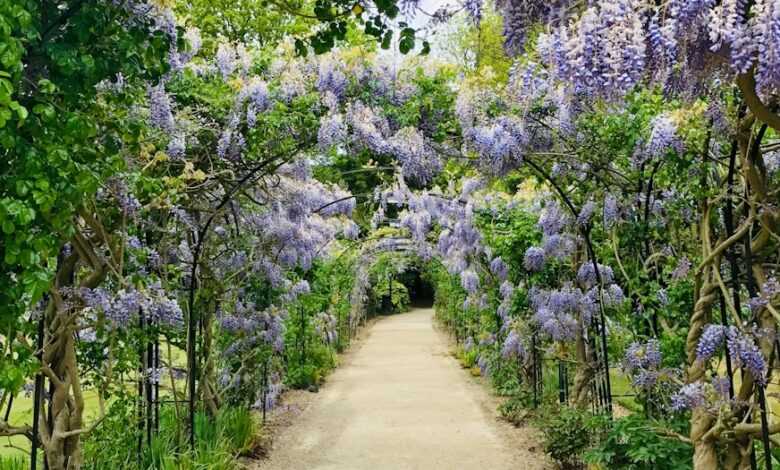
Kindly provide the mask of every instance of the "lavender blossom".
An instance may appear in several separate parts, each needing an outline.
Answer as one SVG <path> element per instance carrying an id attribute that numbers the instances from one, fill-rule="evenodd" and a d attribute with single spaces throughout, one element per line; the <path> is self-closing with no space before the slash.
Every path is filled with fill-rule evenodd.
<path id="1" fill-rule="evenodd" d="M 671 407 L 673 411 L 677 411 L 692 410 L 704 405 L 706 402 L 706 391 L 703 383 L 699 382 L 694 382 L 683 386 L 680 390 L 671 397 Z"/>
<path id="2" fill-rule="evenodd" d="M 720 349 L 723 346 L 726 335 L 726 329 L 723 325 L 709 324 L 704 327 L 696 349 L 697 361 L 705 362 L 712 358 Z"/>
<path id="3" fill-rule="evenodd" d="M 508 273 L 508 267 L 501 257 L 496 257 L 491 261 L 490 266 L 491 271 L 498 279 L 503 281 L 507 279 Z"/>
<path id="4" fill-rule="evenodd" d="M 461 285 L 466 292 L 470 294 L 475 294 L 479 288 L 480 283 L 479 276 L 472 270 L 469 269 L 461 273 Z"/>
<path id="5" fill-rule="evenodd" d="M 148 92 L 149 98 L 150 118 L 150 122 L 152 126 L 168 133 L 174 132 L 175 123 L 170 100 L 165 88 L 162 82 L 156 86 L 149 88 Z"/>
<path id="6" fill-rule="evenodd" d="M 524 266 L 528 271 L 535 272 L 541 271 L 544 266 L 545 262 L 545 251 L 538 247 L 529 247 L 526 251 L 524 257 Z"/>

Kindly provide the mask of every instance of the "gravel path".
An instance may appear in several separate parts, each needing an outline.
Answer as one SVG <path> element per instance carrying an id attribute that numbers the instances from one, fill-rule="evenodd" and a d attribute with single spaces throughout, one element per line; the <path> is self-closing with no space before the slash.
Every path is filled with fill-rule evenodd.
<path id="1" fill-rule="evenodd" d="M 415 309 L 410 312 L 381 319 L 371 327 L 366 339 L 347 356 L 345 363 L 332 374 L 318 395 L 311 394 L 299 416 L 275 437 L 268 459 L 256 464 L 255 469 L 304 470 L 400 469 L 451 470 L 495 470 L 520 468 L 530 470 L 554 468 L 543 455 L 533 430 L 525 428 L 517 429 L 495 419 L 496 399 L 449 355 L 447 339 L 432 327 L 432 309 Z"/>

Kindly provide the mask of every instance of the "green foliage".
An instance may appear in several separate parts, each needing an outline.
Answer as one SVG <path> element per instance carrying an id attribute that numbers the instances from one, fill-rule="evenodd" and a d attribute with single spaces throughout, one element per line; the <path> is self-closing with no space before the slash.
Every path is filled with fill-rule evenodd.
<path id="1" fill-rule="evenodd" d="M 458 359 L 463 367 L 469 369 L 475 366 L 477 362 L 478 351 L 475 349 L 471 349 L 467 351 L 462 348 L 458 348 L 456 355 Z"/>
<path id="2" fill-rule="evenodd" d="M 520 390 L 518 393 L 512 396 L 498 406 L 498 412 L 501 418 L 511 423 L 516 426 L 521 426 L 525 424 L 531 415 L 531 409 L 533 405 L 533 398 L 531 393 L 526 390 Z"/>
<path id="3" fill-rule="evenodd" d="M 23 311 L 39 300 L 49 287 L 61 245 L 73 235 L 72 217 L 87 198 L 95 193 L 99 184 L 123 166 L 118 150 L 123 143 L 131 147 L 142 138 L 138 129 L 123 121 L 123 113 L 112 114 L 109 109 L 131 108 L 131 94 L 116 97 L 117 102 L 98 100 L 96 85 L 121 73 L 131 88 L 141 79 L 155 81 L 168 70 L 167 57 L 171 46 L 169 38 L 162 31 L 152 32 L 149 24 L 131 22 L 123 9 L 101 2 L 72 2 L 64 9 L 61 2 L 44 2 L 1 0 L 0 5 L 0 179 L 0 272 L 0 329 L 6 338 L 15 338 L 18 330 L 30 331 L 33 326 L 20 321 Z M 10 348 L 3 344 L 4 354 L 13 349 L 18 356 L 0 359 L 0 388 L 18 391 L 20 375 L 29 375 L 32 360 L 28 345 L 21 343 Z"/>
<path id="4" fill-rule="evenodd" d="M 105 421 L 91 434 L 84 447 L 84 468 L 96 470 L 110 468 L 133 470 L 159 469 L 194 470 L 206 469 L 229 470 L 239 468 L 236 458 L 242 455 L 251 455 L 255 453 L 259 429 L 254 416 L 245 408 L 223 408 L 215 418 L 199 411 L 195 418 L 196 449 L 194 453 L 189 451 L 185 426 L 179 416 L 185 409 L 177 410 L 167 405 L 161 409 L 160 431 L 153 436 L 151 445 L 147 445 L 145 430 L 139 430 L 135 423 L 136 416 L 133 402 L 116 402 Z M 143 446 L 139 462 L 138 447 L 139 432 L 143 440 Z"/>
<path id="5" fill-rule="evenodd" d="M 680 422 L 655 422 L 644 419 L 639 415 L 635 414 L 609 422 L 606 418 L 594 419 L 590 426 L 595 430 L 606 433 L 602 438 L 584 457 L 587 462 L 600 465 L 604 468 L 628 470 L 672 470 L 692 468 L 692 446 L 673 437 L 660 436 L 658 430 L 682 431 Z"/>
<path id="6" fill-rule="evenodd" d="M 471 18 L 465 14 L 459 15 L 451 21 L 450 31 L 445 32 L 446 40 L 442 41 L 442 48 L 449 59 L 464 69 L 476 79 L 489 83 L 503 84 L 507 82 L 512 64 L 512 59 L 505 53 L 503 30 L 503 17 L 496 11 L 492 2 L 486 2 L 482 10 L 483 17 L 478 28 L 473 26 Z"/>
<path id="7" fill-rule="evenodd" d="M 369 271 L 369 278 L 371 287 L 369 303 L 369 311 L 376 313 L 394 313 L 406 311 L 410 303 L 409 290 L 400 280 L 412 262 L 411 258 L 390 253 L 381 253 L 376 258 Z"/>
<path id="8" fill-rule="evenodd" d="M 582 457 L 591 442 L 591 431 L 588 426 L 590 414 L 575 408 L 561 407 L 543 411 L 541 415 L 546 418 L 539 421 L 539 426 L 543 434 L 543 444 L 545 451 L 565 469 L 573 469 L 582 468 Z"/>
<path id="9" fill-rule="evenodd" d="M 291 306 L 285 333 L 287 370 L 284 381 L 289 387 L 303 389 L 320 385 L 325 376 L 336 366 L 336 352 L 341 351 L 347 346 L 350 338 L 349 321 L 351 306 L 349 295 L 354 282 L 353 255 L 352 250 L 347 248 L 337 257 L 329 261 L 317 262 L 309 274 L 310 293 L 299 298 L 296 305 Z M 317 323 L 317 316 L 322 312 L 328 312 L 336 318 L 336 340 L 330 343 L 324 335 L 323 325 Z"/>
<path id="10" fill-rule="evenodd" d="M 252 0 L 193 0 L 186 2 L 178 2 L 176 6 L 177 16 L 195 24 L 201 30 L 204 52 L 210 55 L 216 51 L 217 41 L 224 40 L 249 44 L 255 43 L 262 47 L 272 47 L 288 35 L 307 35 L 316 21 L 294 13 L 296 9 L 304 6 L 311 2 L 297 2 L 301 5 L 290 4 L 290 10 L 283 7 L 284 4 L 276 4 Z"/>

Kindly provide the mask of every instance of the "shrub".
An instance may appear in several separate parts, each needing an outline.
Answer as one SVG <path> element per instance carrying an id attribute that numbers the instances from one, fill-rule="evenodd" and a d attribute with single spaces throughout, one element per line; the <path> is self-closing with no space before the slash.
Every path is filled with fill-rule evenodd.
<path id="1" fill-rule="evenodd" d="M 498 413 L 502 418 L 516 426 L 520 426 L 526 422 L 531 413 L 531 408 L 533 404 L 533 399 L 530 392 L 524 390 L 521 391 L 504 402 L 498 407 Z"/>
<path id="2" fill-rule="evenodd" d="M 543 435 L 543 444 L 545 451 L 565 469 L 579 469 L 584 467 L 582 456 L 591 443 L 591 432 L 589 428 L 590 414 L 584 411 L 567 407 L 561 407 L 547 410 L 542 414 L 545 418 L 538 423 Z"/>
<path id="3" fill-rule="evenodd" d="M 691 445 L 676 439 L 659 435 L 653 428 L 677 429 L 682 431 L 680 423 L 666 422 L 654 422 L 646 419 L 639 415 L 631 415 L 615 420 L 611 424 L 605 419 L 595 420 L 590 427 L 595 428 L 606 429 L 605 435 L 595 446 L 585 454 L 585 459 L 588 463 L 597 464 L 609 469 L 642 470 L 675 470 L 691 468 L 692 456 L 692 449 Z"/>

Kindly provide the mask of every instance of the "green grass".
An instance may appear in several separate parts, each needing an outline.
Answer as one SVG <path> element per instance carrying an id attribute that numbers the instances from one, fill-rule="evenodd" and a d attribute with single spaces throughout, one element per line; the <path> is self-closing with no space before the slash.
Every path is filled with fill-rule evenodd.
<path id="1" fill-rule="evenodd" d="M 637 403 L 633 396 L 622 396 L 625 395 L 632 395 L 635 393 L 631 385 L 629 378 L 618 369 L 613 367 L 610 371 L 610 378 L 611 390 L 614 402 L 615 402 L 632 412 L 642 411 L 641 404 Z"/>
<path id="2" fill-rule="evenodd" d="M 33 405 L 32 397 L 26 397 L 23 392 L 15 397 L 9 419 L 9 423 L 13 426 L 20 426 L 25 424 L 32 425 Z M 0 438 L 0 457 L 28 457 L 31 448 L 31 444 L 28 438 L 24 436 L 7 437 Z M 85 412 L 85 417 L 87 422 L 99 416 L 99 403 L 97 391 L 92 390 L 84 390 Z"/>

